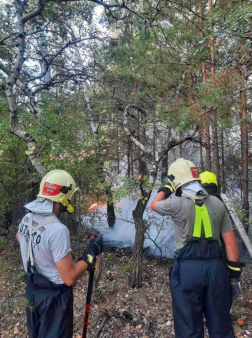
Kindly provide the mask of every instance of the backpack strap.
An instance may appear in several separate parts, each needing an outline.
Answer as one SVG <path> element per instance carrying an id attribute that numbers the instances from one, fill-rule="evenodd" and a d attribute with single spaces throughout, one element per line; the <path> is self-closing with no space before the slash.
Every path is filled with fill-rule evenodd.
<path id="1" fill-rule="evenodd" d="M 32 225 L 33 217 L 34 213 L 32 212 L 29 218 L 28 225 L 29 229 L 29 233 L 30 237 L 29 236 L 28 250 L 27 261 L 30 261 L 32 266 L 34 266 L 34 262 L 32 246 L 32 235 L 39 230 L 39 229 L 48 224 L 56 222 L 55 221 L 55 216 L 47 218 L 36 226 L 36 227 L 33 228 Z"/>

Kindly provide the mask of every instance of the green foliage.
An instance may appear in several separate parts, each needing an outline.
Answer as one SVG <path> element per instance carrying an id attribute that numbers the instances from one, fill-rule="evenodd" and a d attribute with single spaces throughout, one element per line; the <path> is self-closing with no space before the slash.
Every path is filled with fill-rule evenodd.
<path id="1" fill-rule="evenodd" d="M 5 262 L 5 261 L 4 257 L 1 257 L 0 255 L 0 270 L 1 274 L 2 274 L 10 270 L 11 268 L 11 266 Z"/>
<path id="2" fill-rule="evenodd" d="M 6 244 L 7 242 L 7 241 L 4 237 L 0 237 L 0 246 L 2 244 Z"/>
<path id="3" fill-rule="evenodd" d="M 118 268 L 118 277 L 120 278 L 124 278 L 128 276 L 131 271 L 133 266 L 132 262 L 130 261 L 128 262 L 124 262 L 120 263 L 119 267 Z"/>
<path id="4" fill-rule="evenodd" d="M 202 121 L 202 113 L 208 109 L 217 111 L 217 119 L 223 129 L 232 127 L 238 121 L 234 113 L 239 106 L 239 97 L 232 94 L 239 92 L 241 82 L 237 74 L 237 68 L 243 55 L 251 56 L 251 4 L 245 1 L 235 6 L 231 3 L 217 3 L 211 15 L 207 14 L 208 8 L 204 8 L 204 29 L 201 35 L 198 13 L 198 2 L 192 1 L 166 7 L 157 2 L 144 4 L 138 8 L 151 22 L 129 13 L 121 21 L 114 20 L 107 11 L 103 21 L 107 24 L 106 32 L 98 32 L 94 25 L 95 3 L 88 1 L 82 4 L 53 1 L 46 4 L 42 15 L 26 24 L 26 44 L 25 61 L 21 78 L 25 84 L 29 75 L 40 75 L 42 55 L 46 52 L 49 56 L 74 39 L 70 32 L 74 21 L 74 34 L 89 40 L 79 41 L 77 45 L 83 58 L 84 71 L 80 66 L 78 58 L 75 54 L 73 46 L 66 52 L 62 50 L 52 66 L 52 73 L 57 75 L 55 85 L 37 95 L 44 113 L 37 118 L 27 110 L 28 98 L 17 89 L 18 112 L 19 124 L 36 139 L 38 156 L 46 170 L 60 168 L 69 171 L 75 178 L 85 193 L 101 196 L 112 186 L 114 196 L 106 198 L 108 202 L 132 195 L 144 199 L 139 188 L 151 189 L 148 174 L 138 179 L 139 155 L 133 145 L 128 155 L 128 139 L 122 128 L 123 118 L 123 110 L 130 102 L 139 105 L 148 112 L 141 122 L 141 136 L 137 135 L 136 119 L 132 118 L 132 133 L 150 148 L 154 146 L 145 137 L 154 125 L 162 124 L 171 128 L 171 139 L 177 139 L 184 133 L 190 134 L 193 128 Z M 1 179 L 0 192 L 2 196 L 1 213 L 12 210 L 17 201 L 24 201 L 36 196 L 38 177 L 25 153 L 27 149 L 26 144 L 9 133 L 9 115 L 6 101 L 4 97 L 0 102 L 0 138 Z M 0 45 L 1 60 L 0 65 L 0 79 L 4 85 L 6 76 L 3 72 L 11 70 L 15 56 L 15 39 Z M 0 18 L 3 22 L 1 30 L 3 37 L 16 33 L 16 17 L 14 4 L 1 4 Z M 128 172 L 129 177 L 125 177 L 120 173 L 115 177 L 115 163 L 130 155 L 132 168 Z M 87 76 L 90 87 L 91 109 L 87 107 L 87 101 L 83 91 L 83 82 Z M 211 45 L 216 58 L 216 75 L 210 79 L 211 55 Z M 209 82 L 202 84 L 202 61 L 206 64 Z M 100 125 L 98 135 L 93 135 L 90 125 L 91 118 Z M 35 0 L 27 4 L 26 12 L 34 10 L 38 4 Z M 39 84 L 32 81 L 27 88 L 35 88 Z M 44 32 L 44 37 L 36 34 L 36 30 Z M 214 24 L 213 41 L 211 28 Z M 163 138 L 159 133 L 157 139 Z"/>
<path id="5" fill-rule="evenodd" d="M 111 254 L 107 254 L 107 258 L 109 262 L 113 262 L 114 260 L 114 256 L 112 252 Z"/>
<path id="6" fill-rule="evenodd" d="M 11 211 L 13 205 L 20 206 L 20 200 L 24 201 L 29 190 L 29 185 L 36 176 L 29 162 L 25 153 L 26 148 L 26 144 L 10 133 L 9 130 L 8 116 L 9 114 L 6 100 L 0 100 L 0 116 L 1 114 L 0 123 L 0 162 L 1 160 L 0 173 L 1 180 L 0 187 L 1 200 L 0 209 L 0 215 L 7 211 Z"/>

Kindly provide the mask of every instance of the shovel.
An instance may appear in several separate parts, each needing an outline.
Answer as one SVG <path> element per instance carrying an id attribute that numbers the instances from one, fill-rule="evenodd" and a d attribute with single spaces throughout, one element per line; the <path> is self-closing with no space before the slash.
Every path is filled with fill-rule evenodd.
<path id="1" fill-rule="evenodd" d="M 94 277 L 95 268 L 97 265 L 99 258 L 96 258 L 96 260 L 93 264 L 92 268 L 90 271 L 88 287 L 88 290 L 86 300 L 86 305 L 84 321 L 83 329 L 82 338 L 86 338 L 87 337 L 87 333 L 88 319 L 89 317 L 91 300 L 92 292 Z M 95 238 L 93 235 L 90 239 Z"/>

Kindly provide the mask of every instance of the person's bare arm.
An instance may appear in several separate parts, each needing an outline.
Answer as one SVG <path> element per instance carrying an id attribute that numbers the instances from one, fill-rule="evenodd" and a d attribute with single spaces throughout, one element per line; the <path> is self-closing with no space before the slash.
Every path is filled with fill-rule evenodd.
<path id="1" fill-rule="evenodd" d="M 81 260 L 75 264 L 74 264 L 71 253 L 69 252 L 62 260 L 56 263 L 57 268 L 61 277 L 63 281 L 66 285 L 70 286 L 77 282 L 85 273 L 88 268 L 88 267 L 87 263 L 82 260 Z"/>
<path id="2" fill-rule="evenodd" d="M 238 250 L 234 233 L 232 230 L 231 232 L 223 233 L 222 234 L 223 239 L 225 243 L 226 248 L 226 252 L 228 260 L 236 262 L 238 261 Z"/>
<path id="3" fill-rule="evenodd" d="M 20 243 L 19 237 L 19 233 L 17 231 L 16 236 L 16 240 Z"/>
<path id="4" fill-rule="evenodd" d="M 165 196 L 165 192 L 161 191 L 160 191 L 153 200 L 150 206 L 153 211 L 157 212 L 157 205 L 156 207 L 157 202 L 164 200 L 166 195 Z"/>

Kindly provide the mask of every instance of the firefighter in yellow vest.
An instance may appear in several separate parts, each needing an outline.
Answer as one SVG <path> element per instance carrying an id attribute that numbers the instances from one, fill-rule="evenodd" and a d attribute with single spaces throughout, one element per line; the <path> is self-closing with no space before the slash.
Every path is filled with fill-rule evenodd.
<path id="1" fill-rule="evenodd" d="M 230 278 L 238 283 L 243 263 L 238 262 L 238 251 L 231 223 L 224 205 L 218 198 L 209 195 L 205 189 L 201 186 L 198 171 L 193 162 L 179 158 L 169 167 L 168 174 L 169 184 L 159 189 L 158 193 L 150 205 L 152 209 L 162 215 L 171 216 L 174 222 L 174 227 L 176 243 L 175 254 L 175 261 L 170 273 L 169 285 L 171 290 L 175 332 L 176 338 L 204 338 L 203 316 L 204 314 L 210 338 L 234 338 L 234 332 L 231 322 L 230 311 L 232 296 Z M 221 234 L 225 242 L 228 262 L 224 262 L 220 239 Z"/>

